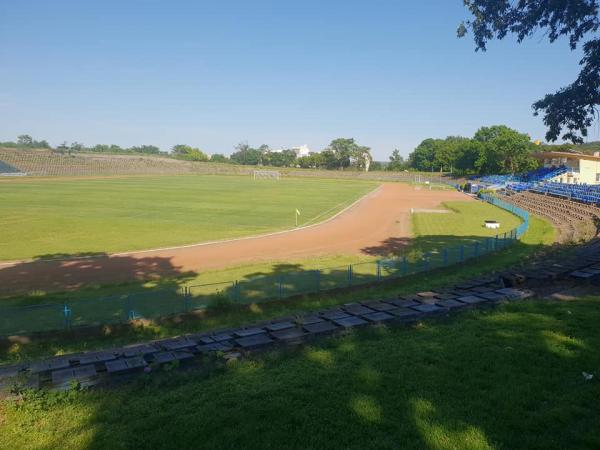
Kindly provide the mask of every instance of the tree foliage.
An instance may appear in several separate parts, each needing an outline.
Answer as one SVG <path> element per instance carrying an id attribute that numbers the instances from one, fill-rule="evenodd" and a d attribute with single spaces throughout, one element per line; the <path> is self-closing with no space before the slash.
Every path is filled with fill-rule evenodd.
<path id="1" fill-rule="evenodd" d="M 340 138 L 332 140 L 328 147 L 321 153 L 324 159 L 324 164 L 327 169 L 339 169 L 343 170 L 351 166 L 359 170 L 367 170 L 370 165 L 372 158 L 369 147 L 358 145 L 353 138 Z"/>
<path id="2" fill-rule="evenodd" d="M 588 133 L 588 129 L 597 117 L 600 103 L 600 37 L 596 36 L 600 27 L 599 10 L 599 0 L 569 0 L 555 1 L 521 0 L 517 1 L 503 0 L 464 0 L 465 5 L 473 15 L 473 19 L 462 23 L 457 32 L 459 37 L 465 36 L 469 30 L 473 33 L 477 50 L 485 51 L 487 42 L 494 39 L 502 39 L 511 34 L 516 35 L 519 43 L 543 29 L 549 41 L 553 42 L 562 37 L 568 38 L 572 51 L 585 39 L 582 47 L 584 55 L 580 62 L 581 69 L 578 77 L 573 83 L 533 103 L 534 115 L 543 114 L 543 121 L 547 128 L 546 139 L 554 142 L 562 135 L 562 139 L 581 144 Z"/>
<path id="3" fill-rule="evenodd" d="M 243 165 L 263 165 L 263 153 L 267 152 L 269 147 L 263 144 L 258 148 L 252 148 L 246 143 L 240 143 L 235 147 L 236 151 L 230 156 L 231 161 Z"/>
<path id="4" fill-rule="evenodd" d="M 32 148 L 47 149 L 51 148 L 46 140 L 37 141 L 27 134 L 23 134 L 18 136 L 16 142 L 12 141 L 4 142 L 0 142 L 0 146 L 4 147 L 13 148 Z"/>
<path id="5" fill-rule="evenodd" d="M 212 162 L 223 163 L 227 163 L 231 162 L 229 158 L 222 154 L 216 153 L 217 154 L 212 154 L 210 157 L 210 161 Z"/>
<path id="6" fill-rule="evenodd" d="M 487 127 L 482 127 L 477 131 L 472 139 L 461 137 L 451 136 L 444 139 L 427 139 L 421 142 L 409 156 L 409 164 L 411 168 L 422 171 L 457 171 L 463 173 L 493 174 L 526 172 L 535 168 L 538 163 L 532 156 L 535 147 L 528 135 L 519 132 L 502 125 Z"/>
<path id="7" fill-rule="evenodd" d="M 234 152 L 230 157 L 231 161 L 243 165 L 266 165 L 278 167 L 290 167 L 315 168 L 335 170 L 342 170 L 350 168 L 358 170 L 367 170 L 370 166 L 372 159 L 369 147 L 358 145 L 353 138 L 339 138 L 333 140 L 321 153 L 313 153 L 307 156 L 299 157 L 293 149 L 286 149 L 278 151 L 272 151 L 268 146 L 264 144 L 257 148 L 250 147 L 247 143 L 243 142 L 237 145 Z"/>
<path id="8" fill-rule="evenodd" d="M 400 171 L 407 170 L 409 166 L 407 161 L 405 161 L 404 157 L 400 155 L 399 149 L 395 149 L 392 154 L 389 158 L 389 162 L 386 167 L 386 170 L 393 171 Z"/>
<path id="9" fill-rule="evenodd" d="M 172 147 L 172 154 L 174 158 L 179 159 L 190 161 L 197 161 L 204 162 L 209 160 L 208 155 L 201 151 L 200 149 L 191 147 L 191 146 L 179 144 Z"/>
<path id="10" fill-rule="evenodd" d="M 293 167 L 296 162 L 296 155 L 295 151 L 290 149 L 274 152 L 267 152 L 264 156 L 263 160 L 266 165 L 277 167 Z"/>

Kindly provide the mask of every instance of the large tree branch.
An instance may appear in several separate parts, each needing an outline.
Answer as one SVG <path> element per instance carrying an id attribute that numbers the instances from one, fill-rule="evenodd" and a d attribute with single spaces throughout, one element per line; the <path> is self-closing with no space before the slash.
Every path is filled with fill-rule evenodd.
<path id="1" fill-rule="evenodd" d="M 579 143 L 583 142 L 583 137 L 587 136 L 587 130 L 598 116 L 598 105 L 600 105 L 600 38 L 587 42 L 584 46 L 584 57 L 580 63 L 582 69 L 577 79 L 570 85 L 553 94 L 549 94 L 533 104 L 534 114 L 538 115 L 543 112 L 544 123 L 548 128 L 546 139 L 553 142 L 560 136 L 561 130 L 566 129 L 561 139 Z"/>
<path id="2" fill-rule="evenodd" d="M 515 34 L 519 43 L 539 30 L 545 29 L 550 43 L 562 36 L 568 37 L 571 48 L 575 49 L 580 41 L 588 36 L 592 39 L 583 45 L 584 57 L 580 62 L 581 71 L 578 77 L 572 84 L 544 97 L 533 104 L 534 115 L 543 114 L 544 123 L 548 128 L 546 135 L 547 140 L 554 141 L 562 135 L 563 139 L 578 143 L 582 142 L 594 120 L 598 117 L 598 107 L 600 103 L 600 39 L 593 35 L 600 29 L 599 8 L 599 0 L 464 0 L 465 5 L 473 15 L 473 19 L 461 24 L 457 32 L 459 37 L 465 36 L 469 30 L 473 32 L 477 50 L 485 51 L 487 41 L 494 39 L 502 39 L 509 34 Z"/>
<path id="3" fill-rule="evenodd" d="M 509 33 L 516 35 L 519 42 L 532 35 L 539 29 L 548 29 L 548 37 L 551 43 L 563 35 L 568 37 L 571 48 L 576 48 L 577 44 L 586 34 L 596 32 L 600 27 L 598 16 L 599 4 L 598 0 L 519 0 L 515 1 L 505 0 L 464 0 L 465 5 L 473 15 L 474 19 L 462 24 L 458 30 L 459 37 L 464 36 L 469 29 L 473 32 L 477 50 L 486 50 L 486 43 L 492 39 L 503 39 Z"/>

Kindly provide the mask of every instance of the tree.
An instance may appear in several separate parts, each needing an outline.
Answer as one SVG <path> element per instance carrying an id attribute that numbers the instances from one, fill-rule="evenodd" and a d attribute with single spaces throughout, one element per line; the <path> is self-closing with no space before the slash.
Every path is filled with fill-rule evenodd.
<path id="1" fill-rule="evenodd" d="M 380 171 L 385 170 L 384 163 L 377 161 L 372 161 L 370 167 L 369 171 Z"/>
<path id="2" fill-rule="evenodd" d="M 401 156 L 399 150 L 395 149 L 392 154 L 389 158 L 390 161 L 387 166 L 385 170 L 394 171 L 400 171 L 404 170 L 408 167 L 408 163 L 405 161 L 403 156 Z"/>
<path id="3" fill-rule="evenodd" d="M 197 148 L 194 148 L 187 145 L 183 145 L 175 145 L 172 149 L 172 153 L 175 158 L 184 160 L 193 161 L 208 161 L 208 156 L 203 152 Z"/>
<path id="4" fill-rule="evenodd" d="M 373 161 L 372 156 L 370 152 L 370 148 L 365 146 L 357 146 L 353 151 L 351 158 L 351 165 L 359 170 L 363 170 L 367 172 L 371 169 L 371 165 Z"/>
<path id="5" fill-rule="evenodd" d="M 543 114 L 543 121 L 547 128 L 546 139 L 554 142 L 562 135 L 562 140 L 569 140 L 575 143 L 582 143 L 598 113 L 600 102 L 600 38 L 596 34 L 600 27 L 599 11 L 600 7 L 599 0 L 542 1 L 536 0 L 521 0 L 516 2 L 508 0 L 464 0 L 465 5 L 473 15 L 475 19 L 461 23 L 457 31 L 459 37 L 465 36 L 470 29 L 473 33 L 477 50 L 486 51 L 486 43 L 493 39 L 503 39 L 510 34 L 516 35 L 519 43 L 541 30 L 545 30 L 545 34 L 551 43 L 563 36 L 568 38 L 571 49 L 575 50 L 581 41 L 586 40 L 583 44 L 583 57 L 579 63 L 581 67 L 579 75 L 573 83 L 533 103 L 534 115 Z"/>
<path id="6" fill-rule="evenodd" d="M 213 154 L 212 156 L 211 154 L 210 160 L 211 162 L 224 163 L 229 163 L 230 161 L 231 160 L 222 154 Z"/>
<path id="7" fill-rule="evenodd" d="M 440 139 L 434 139 L 430 138 L 422 141 L 409 156 L 409 166 L 421 171 L 426 171 L 431 170 L 434 164 L 436 152 L 437 152 L 440 146 Z"/>
<path id="8" fill-rule="evenodd" d="M 309 155 L 298 158 L 297 157 L 296 164 L 303 168 L 322 168 L 326 167 L 326 163 L 325 158 L 322 153 L 313 153 Z"/>
<path id="9" fill-rule="evenodd" d="M 482 152 L 482 144 L 470 139 L 468 139 L 461 144 L 457 152 L 457 157 L 454 166 L 460 173 L 467 174 L 477 173 L 476 163 L 479 159 Z"/>
<path id="10" fill-rule="evenodd" d="M 31 147 L 33 143 L 33 138 L 29 135 L 23 134 L 25 135 L 19 135 L 17 138 L 17 144 L 21 146 L 27 147 Z"/>
<path id="11" fill-rule="evenodd" d="M 85 148 L 84 144 L 76 141 L 75 141 L 71 144 L 70 149 L 70 150 L 75 151 L 81 151 L 85 149 Z"/>
<path id="12" fill-rule="evenodd" d="M 134 146 L 127 149 L 126 150 L 126 151 L 135 153 L 150 154 L 160 154 L 161 152 L 159 148 L 155 146 L 151 145 L 143 145 L 139 146 Z"/>
<path id="13" fill-rule="evenodd" d="M 327 169 L 332 170 L 340 168 L 340 163 L 336 154 L 332 149 L 326 149 L 321 152 L 321 163 L 320 167 Z"/>
<path id="14" fill-rule="evenodd" d="M 268 149 L 268 146 L 263 145 L 258 149 L 251 148 L 247 143 L 240 143 L 235 147 L 236 151 L 230 157 L 231 161 L 243 165 L 263 165 L 263 151 L 265 148 Z"/>
<path id="15" fill-rule="evenodd" d="M 287 149 L 279 152 L 268 152 L 263 156 L 265 157 L 264 162 L 268 165 L 279 167 L 288 167 L 293 166 L 296 161 L 296 153 L 292 150 Z"/>
<path id="16" fill-rule="evenodd" d="M 51 147 L 47 141 L 46 140 L 42 140 L 40 141 L 34 141 L 36 149 L 37 148 L 43 148 L 50 149 Z"/>
<path id="17" fill-rule="evenodd" d="M 342 169 L 353 166 L 360 170 L 368 170 L 370 164 L 372 160 L 369 147 L 361 146 L 357 144 L 353 138 L 339 138 L 331 141 L 329 145 L 322 153 L 325 163 L 326 168 L 333 169 Z"/>
<path id="18" fill-rule="evenodd" d="M 525 172 L 533 169 L 537 167 L 537 161 L 531 156 L 535 148 L 528 135 L 519 132 L 502 125 L 487 127 L 481 127 L 475 134 L 473 140 L 479 143 L 479 156 L 475 164 L 480 173 L 491 174 L 495 174 L 508 173 L 512 174 Z"/>

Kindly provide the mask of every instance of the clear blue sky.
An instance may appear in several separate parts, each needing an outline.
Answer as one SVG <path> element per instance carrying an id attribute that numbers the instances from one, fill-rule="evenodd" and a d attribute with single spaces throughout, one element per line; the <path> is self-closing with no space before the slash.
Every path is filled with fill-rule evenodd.
<path id="1" fill-rule="evenodd" d="M 453 135 L 471 136 L 480 125 L 505 124 L 530 134 L 534 138 L 544 138 L 542 119 L 533 117 L 530 105 L 541 96 L 571 82 L 578 72 L 579 52 L 571 53 L 565 40 L 550 46 L 540 35 L 520 46 L 511 40 L 491 44 L 487 53 L 475 53 L 472 38 L 456 39 L 457 24 L 468 15 L 461 0 L 368 1 L 60 1 L 0 0 L 0 140 L 9 140 L 24 132 L 58 145 L 62 140 L 122 145 L 155 144 L 165 150 L 178 143 L 188 143 L 210 153 L 230 153 L 237 142 L 289 147 L 306 143 L 313 149 L 321 149 L 336 137 L 354 137 L 361 144 L 372 147 L 375 158 L 384 161 L 395 147 L 406 156 L 423 138 Z M 599 139 L 596 127 L 589 140 Z"/>

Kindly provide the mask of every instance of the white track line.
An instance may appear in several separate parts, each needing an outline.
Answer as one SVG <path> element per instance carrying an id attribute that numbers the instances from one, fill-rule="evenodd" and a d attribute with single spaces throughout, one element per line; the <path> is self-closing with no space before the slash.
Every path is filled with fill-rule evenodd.
<path id="1" fill-rule="evenodd" d="M 123 252 L 107 254 L 108 257 L 115 256 L 125 256 L 144 253 L 200 247 L 212 245 L 254 239 L 261 238 L 295 232 L 319 226 L 334 220 L 342 214 L 349 210 L 362 201 L 375 194 L 382 189 L 380 184 L 377 188 L 367 193 L 331 217 L 321 222 L 296 228 L 274 232 L 237 238 L 218 240 L 178 246 L 165 247 L 143 250 L 134 250 Z M 0 267 L 12 266 L 23 263 L 34 262 L 44 262 L 67 261 L 94 259 L 106 255 L 91 255 L 89 256 L 75 256 L 67 258 L 45 259 L 35 259 L 19 260 L 0 263 Z"/>

